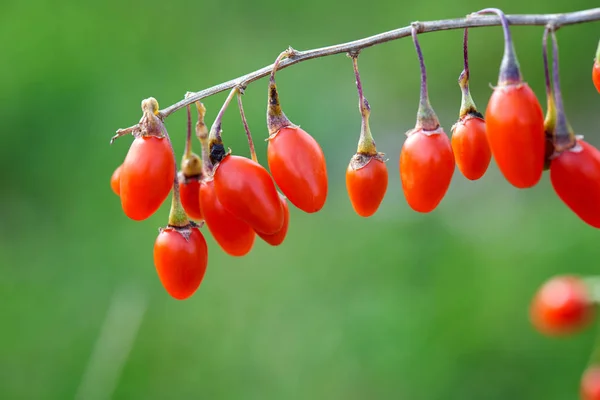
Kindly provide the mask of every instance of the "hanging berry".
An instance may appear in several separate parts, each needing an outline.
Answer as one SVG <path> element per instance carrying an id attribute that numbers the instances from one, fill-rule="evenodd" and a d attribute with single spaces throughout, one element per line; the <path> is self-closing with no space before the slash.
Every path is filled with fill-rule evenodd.
<path id="1" fill-rule="evenodd" d="M 600 93 L 600 40 L 599 42 L 592 70 L 592 79 L 595 86 L 598 92 Z"/>
<path id="2" fill-rule="evenodd" d="M 140 130 L 134 133 L 135 138 L 122 165 L 120 176 L 120 195 L 122 207 L 126 215 L 133 220 L 143 220 L 155 213 L 168 196 L 172 186 L 175 175 L 175 162 L 169 139 L 164 135 L 165 130 L 162 121 L 157 117 L 159 108 L 157 101 L 153 97 L 142 101 L 143 117 L 139 124 Z"/>
<path id="3" fill-rule="evenodd" d="M 399 170 L 404 194 L 408 204 L 413 210 L 425 213 L 433 211 L 439 204 L 448 190 L 454 170 L 455 164 L 450 140 L 441 127 L 438 118 L 430 104 L 428 96 L 426 71 L 422 53 L 417 37 L 417 25 L 412 26 L 412 37 L 420 63 L 421 77 L 420 100 L 415 128 L 406 133 L 407 138 L 404 143 L 401 152 Z"/>
<path id="4" fill-rule="evenodd" d="M 275 74 L 281 60 L 293 55 L 294 51 L 290 49 L 281 54 L 274 63 L 270 78 L 268 94 L 267 124 L 269 132 L 267 154 L 269 168 L 277 185 L 290 202 L 300 209 L 308 213 L 313 213 L 321 210 L 325 203 L 328 190 L 328 180 L 325 157 L 321 148 L 314 138 L 298 126 L 292 124 L 282 111 L 275 81 Z"/>
<path id="5" fill-rule="evenodd" d="M 554 134 L 554 148 L 555 152 L 552 158 L 550 168 L 550 177 L 553 188 L 561 200 L 581 219 L 588 224 L 596 228 L 600 228 L 600 151 L 590 144 L 584 141 L 582 136 L 576 137 L 566 117 L 560 86 L 559 72 L 558 47 L 555 31 L 551 28 L 553 55 L 553 69 L 554 101 L 556 105 L 556 124 Z"/>
<path id="6" fill-rule="evenodd" d="M 595 310 L 592 297 L 587 285 L 581 278 L 574 276 L 558 276 L 551 279 L 542 286 L 536 294 L 532 302 L 530 309 L 531 322 L 538 331 L 549 336 L 565 335 L 575 333 L 587 327 L 592 321 L 595 314 Z"/>
<path id="7" fill-rule="evenodd" d="M 528 188 L 537 184 L 541 177 L 544 165 L 545 140 L 544 131 L 544 118 L 542 109 L 534 93 L 527 83 L 523 81 L 511 36 L 508 21 L 501 9 L 489 8 L 480 11 L 475 14 L 493 13 L 498 15 L 501 20 L 504 32 L 505 48 L 499 74 L 498 84 L 494 89 L 486 110 L 486 133 L 492 154 L 501 172 L 510 184 L 518 188 Z"/>
<path id="8" fill-rule="evenodd" d="M 179 184 L 177 178 L 174 178 L 172 202 L 169 217 L 168 226 L 161 229 L 154 245 L 154 262 L 160 281 L 167 292 L 174 298 L 180 300 L 186 299 L 193 295 L 200 285 L 204 277 L 208 262 L 208 251 L 206 242 L 197 225 L 189 220 L 180 200 Z M 173 171 L 177 168 L 172 166 Z"/>
<path id="9" fill-rule="evenodd" d="M 187 109 L 187 132 L 185 150 L 181 164 L 181 169 L 178 175 L 178 179 L 180 188 L 180 194 L 182 205 L 188 217 L 199 221 L 203 218 L 200 206 L 199 195 L 200 182 L 202 179 L 202 162 L 199 156 L 192 152 L 192 140 L 191 136 L 192 127 L 190 107 L 188 104 Z M 200 103 L 198 107 L 199 113 L 199 123 L 204 124 L 203 120 L 205 112 L 204 104 Z"/>
<path id="10" fill-rule="evenodd" d="M 214 185 L 217 197 L 225 209 L 238 218 L 246 222 L 255 230 L 265 234 L 275 234 L 282 228 L 284 219 L 284 212 L 273 180 L 265 168 L 256 162 L 245 157 L 237 156 L 226 153 L 219 159 L 212 161 L 216 163 L 214 173 Z M 214 143 L 218 143 L 222 147 L 221 130 L 221 118 L 232 97 L 238 92 L 239 88 L 234 88 L 229 96 L 211 129 L 209 139 L 212 155 Z"/>
<path id="11" fill-rule="evenodd" d="M 582 377 L 580 387 L 580 396 L 581 400 L 600 400 L 600 364 L 593 364 L 587 368 Z"/>
<path id="12" fill-rule="evenodd" d="M 285 196 L 280 193 L 278 193 L 283 211 L 284 215 L 283 225 L 277 233 L 267 234 L 255 230 L 257 235 L 267 243 L 272 246 L 280 246 L 286 238 L 289 225 L 289 220 L 290 216 L 289 209 Z M 245 114 L 243 106 L 242 97 L 243 91 L 240 89 L 237 96 L 239 112 L 246 134 L 251 158 L 253 162 L 258 163 L 258 161 L 252 136 Z"/>
<path id="13" fill-rule="evenodd" d="M 346 186 L 351 203 L 355 211 L 359 216 L 368 217 L 374 214 L 379 207 L 386 193 L 388 182 L 388 173 L 383 153 L 378 153 L 369 125 L 370 105 L 364 96 L 357 63 L 358 53 L 350 54 L 353 64 L 359 99 L 359 108 L 362 120 L 361 129 L 357 151 L 351 159 L 346 171 Z"/>
<path id="14" fill-rule="evenodd" d="M 464 36 L 463 44 L 464 54 L 464 69 L 458 78 L 458 83 L 462 91 L 462 98 L 458 121 L 451 129 L 452 134 L 451 141 L 453 151 L 456 163 L 462 174 L 469 180 L 476 180 L 481 178 L 485 173 L 489 165 L 491 158 L 491 152 L 488 146 L 483 115 L 478 112 L 469 90 L 469 80 L 470 74 L 468 60 L 468 29 L 464 29 Z"/>
<path id="15" fill-rule="evenodd" d="M 235 216 L 225 209 L 219 200 L 216 193 L 214 183 L 213 172 L 214 168 L 209 147 L 209 136 L 207 130 L 203 129 L 203 125 L 196 124 L 196 134 L 201 143 L 202 149 L 202 159 L 204 163 L 203 179 L 200 184 L 199 200 L 204 220 L 215 241 L 219 244 L 223 251 L 232 256 L 240 257 L 249 253 L 253 246 L 255 239 L 255 233 L 251 226 Z M 200 121 L 200 115 L 203 111 L 203 109 L 198 101 L 197 105 Z M 218 118 L 222 118 L 223 113 L 220 112 Z M 215 155 L 221 151 L 217 148 Z"/>

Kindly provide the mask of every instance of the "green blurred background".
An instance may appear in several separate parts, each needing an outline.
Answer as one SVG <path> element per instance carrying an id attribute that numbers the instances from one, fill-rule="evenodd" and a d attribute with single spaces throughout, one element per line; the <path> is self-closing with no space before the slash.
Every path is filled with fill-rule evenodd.
<path id="1" fill-rule="evenodd" d="M 250 255 L 240 259 L 226 256 L 209 237 L 210 259 L 206 276 L 196 295 L 186 302 L 173 301 L 162 289 L 153 267 L 152 250 L 158 227 L 166 225 L 168 203 L 151 219 L 137 223 L 125 218 L 108 180 L 129 149 L 130 136 L 108 145 L 113 131 L 139 121 L 141 99 L 154 95 L 163 108 L 179 100 L 186 91 L 197 91 L 269 64 L 288 44 L 300 50 L 351 40 L 403 26 L 413 21 L 458 17 L 487 6 L 500 6 L 508 13 L 548 13 L 597 7 L 596 0 L 539 0 L 525 1 L 383 2 L 306 0 L 301 2 L 249 1 L 90 2 L 33 0 L 3 3 L 0 15 L 0 89 L 2 200 L 0 211 L 0 398 L 7 399 L 322 399 L 576 399 L 580 377 L 594 345 L 594 329 L 566 340 L 547 339 L 534 331 L 528 321 L 529 300 L 542 282 L 558 273 L 596 274 L 600 254 L 599 233 L 578 220 L 555 196 L 546 176 L 536 188 L 519 192 L 502 179 L 494 164 L 481 182 L 468 182 L 456 170 L 450 191 L 437 210 L 425 216 L 411 211 L 403 198 L 397 168 L 404 132 L 414 126 L 419 86 L 418 64 L 411 40 L 400 40 L 365 50 L 359 59 L 364 87 L 372 108 L 371 127 L 380 149 L 389 155 L 390 187 L 378 214 L 367 220 L 354 215 L 345 191 L 344 171 L 356 147 L 360 124 L 351 61 L 342 55 L 306 62 L 278 73 L 281 101 L 288 116 L 316 137 L 326 153 L 331 185 L 327 204 L 321 212 L 310 216 L 293 209 L 289 237 L 279 249 L 258 241 Z M 590 71 L 600 31 L 600 23 L 568 27 L 560 31 L 562 84 L 569 119 L 576 130 L 598 146 L 600 97 L 593 88 Z M 421 41 L 428 70 L 431 101 L 448 133 L 457 116 L 461 95 L 455 80 L 462 69 L 461 30 L 422 35 Z M 483 111 L 496 79 L 503 46 L 500 27 L 473 30 L 470 41 L 473 97 Z M 544 102 L 540 27 L 514 27 L 513 33 L 524 76 Z M 246 112 L 264 162 L 266 80 L 251 84 L 245 97 Z M 237 154 L 248 154 L 239 115 L 233 107 L 224 120 L 224 140 Z M 181 111 L 166 121 L 179 157 L 184 144 L 185 116 Z M 212 120 L 226 94 L 204 100 Z"/>

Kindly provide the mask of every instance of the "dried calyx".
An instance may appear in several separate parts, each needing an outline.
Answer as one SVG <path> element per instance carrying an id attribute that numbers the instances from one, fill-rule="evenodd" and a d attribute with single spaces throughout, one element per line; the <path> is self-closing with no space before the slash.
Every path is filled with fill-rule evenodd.
<path id="1" fill-rule="evenodd" d="M 129 128 L 123 129 L 119 129 L 113 137 L 111 137 L 110 144 L 120 137 L 129 134 L 131 134 L 136 137 L 143 136 L 150 136 L 163 137 L 163 128 L 164 126 L 162 121 L 159 117 L 159 105 L 156 99 L 152 97 L 142 100 L 141 106 L 143 114 L 138 124 Z"/>
<path id="2" fill-rule="evenodd" d="M 367 100 L 364 96 L 363 90 L 357 63 L 358 57 L 358 53 L 348 54 L 352 59 L 356 82 L 359 99 L 359 109 L 361 113 L 361 117 L 362 121 L 361 126 L 361 130 L 356 155 L 355 153 L 350 162 L 350 166 L 356 170 L 364 167 L 374 158 L 384 162 L 385 154 L 377 152 L 376 145 L 371 132 L 369 124 L 370 113 L 371 111 L 370 106 Z"/>
<path id="3" fill-rule="evenodd" d="M 298 127 L 288 119 L 282 110 L 280 104 L 278 92 L 275 80 L 275 74 L 281 61 L 286 58 L 292 57 L 297 52 L 290 47 L 279 55 L 275 61 L 271 73 L 269 82 L 268 93 L 267 120 L 267 124 L 269 135 L 272 136 L 276 134 L 280 129 L 288 127 L 294 128 Z"/>
<path id="4" fill-rule="evenodd" d="M 190 179 L 201 179 L 202 175 L 202 162 L 199 156 L 192 152 L 192 137 L 191 139 L 192 126 L 190 106 L 188 104 L 187 109 L 187 132 L 185 150 L 181 164 L 181 177 L 185 183 Z"/>
<path id="5" fill-rule="evenodd" d="M 223 158 L 229 154 L 229 152 L 225 150 L 221 135 L 222 131 L 221 128 L 223 116 L 234 95 L 239 91 L 238 87 L 234 87 L 230 92 L 219 112 L 210 130 L 208 141 L 209 157 L 213 165 L 218 164 Z"/>
<path id="6" fill-rule="evenodd" d="M 519 84 L 523 81 L 518 60 L 512 39 L 508 21 L 503 11 L 496 8 L 487 8 L 475 13 L 475 15 L 490 14 L 496 14 L 500 19 L 503 28 L 505 45 L 504 53 L 501 64 L 498 81 L 498 86 Z"/>
<path id="7" fill-rule="evenodd" d="M 439 133 L 440 124 L 438 118 L 429 101 L 427 83 L 427 75 L 421 48 L 417 36 L 420 24 L 416 23 L 412 23 L 412 36 L 416 51 L 419 59 L 421 75 L 420 95 L 420 99 L 415 128 L 407 133 L 407 135 L 420 130 L 427 134 Z"/>

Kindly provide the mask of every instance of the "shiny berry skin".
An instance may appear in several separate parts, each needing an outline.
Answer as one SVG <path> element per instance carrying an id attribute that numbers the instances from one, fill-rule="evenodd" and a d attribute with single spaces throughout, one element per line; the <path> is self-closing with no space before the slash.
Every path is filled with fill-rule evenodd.
<path id="1" fill-rule="evenodd" d="M 282 244 L 287 234 L 289 223 L 290 214 L 289 213 L 289 209 L 286 198 L 280 195 L 280 199 L 281 203 L 284 213 L 284 220 L 283 225 L 277 233 L 269 235 L 264 234 L 257 231 L 257 235 L 267 243 L 273 246 L 278 246 Z"/>
<path id="2" fill-rule="evenodd" d="M 493 156 L 501 172 L 508 182 L 518 188 L 528 188 L 537 184 L 541 178 L 544 166 L 545 147 L 544 116 L 539 102 L 534 93 L 527 83 L 520 83 L 516 84 L 507 84 L 496 87 L 488 103 L 486 114 L 486 132 L 489 146 Z"/>
<path id="3" fill-rule="evenodd" d="M 592 79 L 595 86 L 598 92 L 600 93 L 600 62 L 596 61 L 595 61 L 593 66 L 592 73 Z"/>
<path id="4" fill-rule="evenodd" d="M 325 157 L 321 148 L 314 138 L 300 128 L 285 127 L 281 129 L 274 135 L 269 138 L 267 152 L 269 168 L 274 180 L 288 200 L 298 208 L 308 213 L 313 213 L 318 211 L 325 205 L 328 189 L 328 180 Z"/>
<path id="5" fill-rule="evenodd" d="M 580 385 L 580 396 L 581 400 L 600 400 L 600 365 L 592 365 L 586 369 L 582 377 Z"/>
<path id="6" fill-rule="evenodd" d="M 243 256 L 249 253 L 253 246 L 255 238 L 255 233 L 251 226 L 228 212 L 219 201 L 217 197 L 213 179 L 202 181 L 200 188 L 200 202 L 204 220 L 208 228 L 215 240 L 226 253 L 232 256 Z"/>
<path id="7" fill-rule="evenodd" d="M 400 175 L 405 198 L 410 207 L 415 211 L 425 213 L 433 211 L 439 204 L 448 190 L 455 168 L 454 158 L 449 138 L 441 128 L 434 134 L 420 130 L 416 130 L 409 134 L 403 145 L 400 156 Z"/>
<path id="8" fill-rule="evenodd" d="M 168 293 L 175 299 L 183 300 L 193 295 L 200 285 L 206 271 L 208 260 L 208 251 L 206 242 L 200 230 L 196 227 L 190 228 L 190 234 L 188 240 L 174 228 L 168 227 L 160 231 L 154 246 L 154 262 L 160 281 Z"/>
<path id="9" fill-rule="evenodd" d="M 481 118 L 469 115 L 461 120 L 453 127 L 451 142 L 456 164 L 463 175 L 470 180 L 479 180 L 485 173 L 489 165 L 491 158 L 491 152 L 487 141 L 485 121 Z"/>
<path id="10" fill-rule="evenodd" d="M 218 199 L 225 209 L 238 218 L 246 222 L 256 231 L 267 234 L 274 234 L 280 231 L 284 220 L 284 211 L 281 204 L 280 198 L 273 181 L 267 170 L 257 163 L 247 158 L 233 155 L 227 155 L 220 162 L 214 173 L 214 186 Z"/>
<path id="11" fill-rule="evenodd" d="M 169 142 L 166 138 L 160 138 L 153 136 L 142 136 L 135 139 L 131 145 L 122 167 L 120 181 L 120 194 L 122 207 L 126 215 L 133 220 L 143 220 L 155 213 L 170 193 L 175 177 L 175 162 Z"/>
<path id="12" fill-rule="evenodd" d="M 121 164 L 120 166 L 116 168 L 111 177 L 111 182 L 110 180 L 111 188 L 118 197 L 120 194 L 120 178 L 122 166 Z"/>
<path id="13" fill-rule="evenodd" d="M 590 324 L 595 313 L 591 297 L 585 284 L 580 278 L 573 276 L 559 276 L 551 279 L 544 284 L 536 294 L 531 304 L 530 313 L 531 322 L 538 331 L 549 336 L 557 336 L 570 334 L 581 330 Z"/>
<path id="14" fill-rule="evenodd" d="M 550 170 L 550 180 L 555 191 L 561 200 L 580 218 L 588 224 L 596 228 L 600 228 L 600 151 L 580 138 L 575 147 L 561 153 L 551 161 Z"/>
<path id="15" fill-rule="evenodd" d="M 196 178 L 191 178 L 187 179 L 180 173 L 179 179 L 180 197 L 182 205 L 189 218 L 199 221 L 203 219 L 202 212 L 200 206 L 199 192 L 200 190 L 200 181 Z"/>
<path id="16" fill-rule="evenodd" d="M 374 156 L 369 159 L 365 165 L 358 168 L 351 161 L 348 166 L 346 172 L 346 184 L 348 195 L 354 210 L 359 216 L 368 217 L 372 215 L 377 211 L 385 195 L 388 184 L 388 172 L 387 167 L 384 161 Z"/>

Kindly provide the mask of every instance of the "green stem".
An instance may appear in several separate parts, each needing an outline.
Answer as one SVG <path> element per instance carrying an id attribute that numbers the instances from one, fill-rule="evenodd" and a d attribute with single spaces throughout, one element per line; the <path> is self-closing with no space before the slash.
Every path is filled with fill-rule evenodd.
<path id="1" fill-rule="evenodd" d="M 550 77 L 549 66 L 547 50 L 547 40 L 548 34 L 551 28 L 547 27 L 544 31 L 542 42 L 543 50 L 543 60 L 545 81 L 547 104 L 547 112 L 545 118 L 544 125 L 546 133 L 554 136 L 554 134 L 556 123 L 556 110 L 554 102 L 554 95 L 552 89 L 551 79 Z"/>
<path id="2" fill-rule="evenodd" d="M 242 98 L 242 92 L 238 91 L 237 95 L 238 105 L 239 110 L 242 121 L 246 134 L 248 142 L 251 158 L 254 162 L 258 163 L 257 157 L 254 144 L 252 137 L 247 121 L 243 107 Z"/>
<path id="3" fill-rule="evenodd" d="M 189 220 L 181 203 L 180 197 L 179 182 L 177 171 L 177 165 L 178 164 L 174 163 L 175 175 L 174 179 L 173 188 L 172 202 L 168 221 L 168 225 L 172 227 L 182 227 L 186 226 L 190 224 Z M 175 159 L 175 154 L 170 137 L 163 123 L 162 125 L 162 131 L 166 139 L 173 154 L 173 159 Z"/>
<path id="4" fill-rule="evenodd" d="M 357 149 L 357 153 L 368 155 L 376 155 L 377 151 L 374 139 L 370 130 L 369 122 L 370 112 L 371 111 L 370 106 L 367 100 L 364 96 L 360 75 L 357 63 L 358 57 L 358 53 L 353 53 L 351 55 L 359 99 L 359 109 L 361 113 L 361 131 Z"/>
<path id="5" fill-rule="evenodd" d="M 420 99 L 415 129 L 421 129 L 425 131 L 434 131 L 439 128 L 440 124 L 437 116 L 429 102 L 427 82 L 427 75 L 421 48 L 417 36 L 417 29 L 413 24 L 411 33 L 420 64 L 421 77 L 420 94 Z"/>

